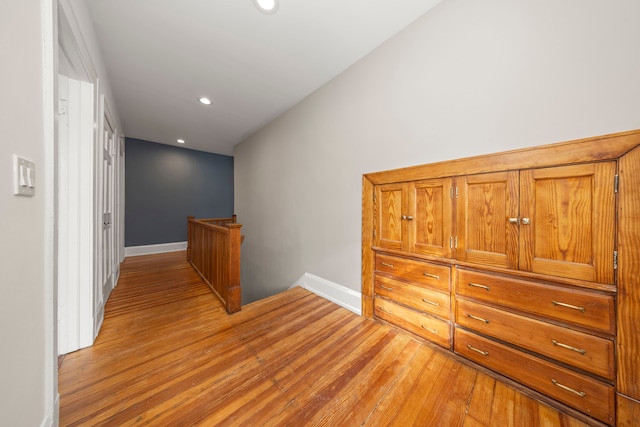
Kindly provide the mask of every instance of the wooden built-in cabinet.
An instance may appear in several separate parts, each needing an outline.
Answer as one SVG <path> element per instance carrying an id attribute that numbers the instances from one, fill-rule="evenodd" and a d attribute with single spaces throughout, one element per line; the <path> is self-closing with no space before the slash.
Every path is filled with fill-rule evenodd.
<path id="1" fill-rule="evenodd" d="M 394 249 L 426 255 L 449 257 L 451 253 L 451 218 L 453 202 L 451 196 L 453 190 L 451 178 L 402 183 L 396 183 L 377 186 L 375 190 L 375 220 L 376 224 L 375 233 L 376 246 L 389 249 Z"/>
<path id="2" fill-rule="evenodd" d="M 550 402 L 582 412 L 586 421 L 622 426 L 631 425 L 640 410 L 640 226 L 640 130 L 576 141 L 364 175 L 363 180 L 363 242 L 362 277 L 363 315 L 390 323 L 511 379 L 547 397 Z"/>
<path id="3" fill-rule="evenodd" d="M 451 349 L 452 324 L 450 320 L 451 307 L 450 303 L 451 295 L 451 266 L 429 262 L 412 260 L 380 253 L 376 255 L 374 283 L 376 298 L 374 302 L 374 310 L 376 317 L 397 325 L 447 349 Z"/>

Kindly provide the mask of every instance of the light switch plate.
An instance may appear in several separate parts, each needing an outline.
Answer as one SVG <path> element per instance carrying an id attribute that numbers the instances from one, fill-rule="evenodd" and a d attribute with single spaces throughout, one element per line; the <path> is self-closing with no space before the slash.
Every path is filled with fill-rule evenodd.
<path id="1" fill-rule="evenodd" d="M 14 195 L 32 197 L 35 195 L 35 163 L 32 162 L 16 155 L 13 155 L 13 167 L 14 171 L 13 188 Z"/>

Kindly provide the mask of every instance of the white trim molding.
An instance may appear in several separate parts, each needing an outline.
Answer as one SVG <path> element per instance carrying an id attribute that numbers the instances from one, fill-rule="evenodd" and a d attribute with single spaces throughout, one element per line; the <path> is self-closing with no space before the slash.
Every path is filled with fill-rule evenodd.
<path id="1" fill-rule="evenodd" d="M 125 247 L 125 257 L 137 256 L 144 255 L 164 253 L 181 251 L 187 249 L 187 241 L 183 242 L 178 242 L 161 244 L 149 245 L 137 246 Z"/>
<path id="2" fill-rule="evenodd" d="M 304 273 L 290 288 L 299 286 L 312 292 L 361 316 L 361 293 L 309 273 Z"/>

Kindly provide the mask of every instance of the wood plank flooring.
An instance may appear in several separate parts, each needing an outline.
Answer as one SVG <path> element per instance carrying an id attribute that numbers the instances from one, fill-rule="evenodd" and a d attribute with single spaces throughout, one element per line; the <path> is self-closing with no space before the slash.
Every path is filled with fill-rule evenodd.
<path id="1" fill-rule="evenodd" d="M 128 258 L 123 264 L 120 282 L 107 304 L 104 325 L 94 346 L 66 355 L 59 371 L 60 426 L 389 426 L 555 426 L 578 427 L 586 424 L 559 412 L 486 375 L 414 339 L 401 331 L 367 320 L 305 290 L 297 288 L 243 307 L 241 312 L 229 315 L 187 262 L 185 252 Z"/>

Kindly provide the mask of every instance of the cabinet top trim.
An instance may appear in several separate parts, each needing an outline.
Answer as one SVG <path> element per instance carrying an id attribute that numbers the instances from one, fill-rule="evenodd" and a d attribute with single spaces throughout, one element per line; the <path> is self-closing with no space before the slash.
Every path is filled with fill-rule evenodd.
<path id="1" fill-rule="evenodd" d="M 536 168 L 579 163 L 617 159 L 635 147 L 640 145 L 640 129 L 631 131 L 588 138 L 491 154 L 403 168 L 366 174 L 365 178 L 375 185 L 381 184 L 419 180 L 508 170 Z"/>

